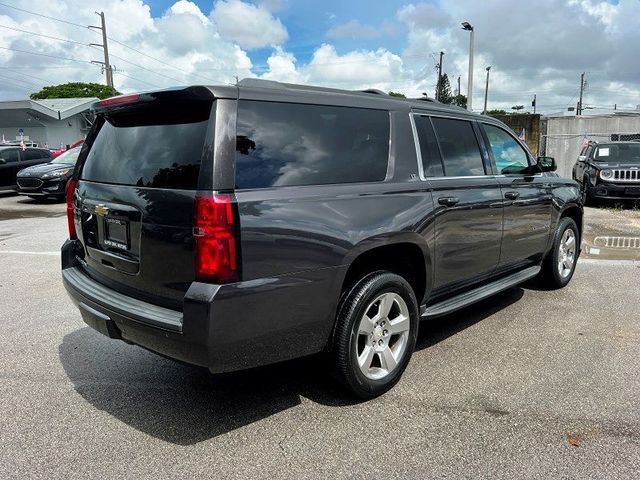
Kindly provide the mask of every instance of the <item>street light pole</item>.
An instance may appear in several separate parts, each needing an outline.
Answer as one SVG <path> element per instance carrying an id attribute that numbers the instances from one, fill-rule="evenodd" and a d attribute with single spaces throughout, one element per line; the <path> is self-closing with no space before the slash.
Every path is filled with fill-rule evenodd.
<path id="1" fill-rule="evenodd" d="M 467 109 L 472 112 L 473 81 L 473 74 L 474 52 L 474 35 L 475 31 L 473 26 L 468 22 L 463 22 L 462 25 L 463 29 L 470 32 L 469 59 L 468 85 L 467 104 Z"/>
<path id="2" fill-rule="evenodd" d="M 489 85 L 489 77 L 491 66 L 489 66 L 485 68 L 487 73 L 486 76 L 486 83 L 485 88 L 484 105 L 483 114 L 486 114 L 487 112 L 488 91 Z"/>

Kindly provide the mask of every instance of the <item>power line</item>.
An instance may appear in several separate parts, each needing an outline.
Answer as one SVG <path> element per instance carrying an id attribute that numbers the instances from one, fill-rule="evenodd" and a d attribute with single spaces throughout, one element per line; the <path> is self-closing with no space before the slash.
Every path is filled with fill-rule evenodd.
<path id="1" fill-rule="evenodd" d="M 121 61 L 134 66 L 141 69 L 149 72 L 163 77 L 179 83 L 180 84 L 184 83 L 184 81 L 168 76 L 137 64 L 129 61 L 121 57 L 111 54 L 111 57 L 115 58 Z"/>
<path id="2" fill-rule="evenodd" d="M 28 80 L 18 79 L 11 77 L 10 77 L 3 75 L 0 74 L 0 78 L 3 78 L 11 81 L 15 83 L 16 82 L 21 82 L 25 84 L 26 85 L 34 85 L 39 87 L 40 85 L 35 83 L 35 82 Z"/>
<path id="3" fill-rule="evenodd" d="M 76 23 L 61 19 L 34 12 L 1 2 L 0 1 L 0 5 L 5 7 L 10 8 L 26 13 L 34 15 L 63 23 L 81 28 L 85 29 L 89 28 L 85 25 L 81 25 Z"/>
<path id="4" fill-rule="evenodd" d="M 121 71 L 114 70 L 114 74 L 115 74 L 123 76 L 133 80 L 150 86 L 156 88 L 161 88 L 160 86 L 150 83 L 146 81 L 142 80 L 139 79 L 126 74 Z"/>
<path id="5" fill-rule="evenodd" d="M 44 79 L 44 78 L 28 74 L 27 74 L 17 71 L 12 67 L 10 67 L 0 66 L 0 69 L 8 70 L 14 73 L 28 77 L 48 83 L 52 82 L 49 80 L 51 79 Z"/>
<path id="6" fill-rule="evenodd" d="M 180 72 L 184 72 L 184 70 L 169 63 L 147 54 L 137 49 L 130 46 L 111 37 L 106 37 L 111 41 L 128 49 L 142 56 L 146 57 L 159 63 L 170 67 Z M 208 81 L 215 81 L 213 79 L 199 75 L 200 74 L 191 73 L 191 75 L 200 77 Z"/>
<path id="7" fill-rule="evenodd" d="M 78 63 L 87 64 L 92 64 L 89 60 L 81 60 L 73 58 L 68 57 L 64 57 L 47 54 L 40 53 L 7 47 L 0 46 L 0 49 L 33 55 L 70 61 Z"/>
<path id="8" fill-rule="evenodd" d="M 0 27 L 24 33 L 28 33 L 28 34 L 42 37 L 58 41 L 84 46 L 88 46 L 88 44 L 68 39 L 61 38 L 52 36 L 31 31 L 12 27 L 4 25 L 0 25 Z"/>

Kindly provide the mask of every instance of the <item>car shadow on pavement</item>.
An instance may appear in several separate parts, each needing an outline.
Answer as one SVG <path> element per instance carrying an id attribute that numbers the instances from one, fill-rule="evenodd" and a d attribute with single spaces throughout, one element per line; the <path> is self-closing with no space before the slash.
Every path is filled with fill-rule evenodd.
<path id="1" fill-rule="evenodd" d="M 319 355 L 250 370 L 220 375 L 211 375 L 206 369 L 183 364 L 160 357 L 141 348 L 106 338 L 86 326 L 66 335 L 59 347 L 59 357 L 63 367 L 75 390 L 90 404 L 138 430 L 165 441 L 180 445 L 192 445 L 232 431 L 301 404 L 303 398 L 328 406 L 344 406 L 359 403 L 354 399 L 346 395 L 328 374 L 327 358 Z M 425 349 L 480 321 L 521 298 L 524 292 L 520 289 L 513 289 L 489 300 L 451 315 L 422 323 L 416 350 Z"/>
<path id="2" fill-rule="evenodd" d="M 416 348 L 417 351 L 430 347 L 481 321 L 514 303 L 520 300 L 524 294 L 524 289 L 517 287 L 506 290 L 501 293 L 467 307 L 451 314 L 433 319 L 422 321 L 420 327 Z"/>

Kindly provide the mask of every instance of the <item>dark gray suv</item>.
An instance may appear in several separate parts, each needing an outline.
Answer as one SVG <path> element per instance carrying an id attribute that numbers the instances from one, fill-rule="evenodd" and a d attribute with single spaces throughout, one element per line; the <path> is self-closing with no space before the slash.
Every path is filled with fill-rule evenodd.
<path id="1" fill-rule="evenodd" d="M 553 158 L 534 158 L 510 130 L 497 120 L 433 102 L 404 100 L 373 92 L 355 92 L 251 80 L 233 86 L 193 87 L 117 97 L 101 101 L 94 108 L 97 118 L 83 147 L 66 193 L 70 238 L 62 248 L 62 279 L 85 322 L 103 334 L 221 373 L 323 352 L 331 358 L 337 378 L 353 393 L 366 399 L 383 393 L 398 381 L 414 350 L 420 320 L 444 315 L 537 276 L 551 289 L 566 286 L 573 274 L 579 253 L 583 211 L 576 182 L 556 176 Z"/>

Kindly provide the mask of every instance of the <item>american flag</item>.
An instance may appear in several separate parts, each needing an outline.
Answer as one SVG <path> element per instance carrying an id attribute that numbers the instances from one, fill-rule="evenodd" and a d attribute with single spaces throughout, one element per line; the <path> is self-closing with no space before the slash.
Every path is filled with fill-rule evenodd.
<path id="1" fill-rule="evenodd" d="M 526 139 L 526 133 L 524 127 L 519 135 L 519 139 L 523 141 L 527 140 Z"/>

